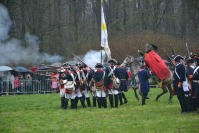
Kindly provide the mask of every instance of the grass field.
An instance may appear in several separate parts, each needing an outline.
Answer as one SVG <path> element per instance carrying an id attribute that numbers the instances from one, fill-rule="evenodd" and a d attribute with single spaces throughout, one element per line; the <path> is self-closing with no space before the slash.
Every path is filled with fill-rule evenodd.
<path id="1" fill-rule="evenodd" d="M 77 133 L 81 132 L 86 133 L 179 133 L 199 133 L 199 113 L 195 112 L 189 113 L 180 113 L 180 107 L 178 101 L 175 96 L 172 103 L 168 105 L 168 100 L 169 94 L 162 96 L 158 102 L 154 100 L 157 94 L 162 91 L 159 89 L 151 89 L 149 96 L 150 96 L 150 99 L 146 101 L 146 105 L 144 106 L 141 105 L 141 101 L 138 102 L 135 98 L 132 89 L 125 93 L 128 99 L 128 103 L 117 108 L 112 108 L 108 105 L 108 109 L 88 108 L 85 109 L 80 107 L 80 101 L 78 104 L 78 110 L 69 110 L 71 109 L 64 110 L 60 108 L 60 99 L 59 94 L 46 94 L 28 95 L 24 95 L 4 96 L 0 97 L 0 133 L 70 133 Z"/>

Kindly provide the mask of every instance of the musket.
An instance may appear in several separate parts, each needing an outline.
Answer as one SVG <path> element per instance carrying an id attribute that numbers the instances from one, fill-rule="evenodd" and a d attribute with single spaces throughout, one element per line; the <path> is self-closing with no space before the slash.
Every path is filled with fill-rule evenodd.
<path id="1" fill-rule="evenodd" d="M 186 42 L 187 54 L 188 58 L 187 56 L 186 60 L 187 73 L 189 76 L 190 72 L 190 68 L 189 70 L 190 67 L 190 63 L 189 65 L 188 59 L 190 58 L 190 51 L 189 51 L 187 43 Z M 188 81 L 191 85 L 192 78 L 191 80 L 188 76 Z"/>
<path id="2" fill-rule="evenodd" d="M 173 56 L 174 55 L 176 55 L 176 54 L 171 44 L 170 44 Z"/>
<path id="3" fill-rule="evenodd" d="M 163 49 L 167 57 L 173 66 L 175 67 L 175 65 L 170 57 L 164 48 Z"/>
<path id="4" fill-rule="evenodd" d="M 190 54 L 187 43 L 186 44 L 187 51 L 188 57 L 189 59 L 190 55 Z"/>
<path id="5" fill-rule="evenodd" d="M 85 63 L 77 56 L 74 54 L 72 55 L 76 58 L 77 58 L 78 61 L 87 66 L 91 69 L 89 70 L 95 71 Z"/>

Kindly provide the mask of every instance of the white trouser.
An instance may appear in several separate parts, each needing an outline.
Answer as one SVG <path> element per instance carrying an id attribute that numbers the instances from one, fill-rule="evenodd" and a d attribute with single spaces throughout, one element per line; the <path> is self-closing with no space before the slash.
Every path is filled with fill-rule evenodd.
<path id="1" fill-rule="evenodd" d="M 106 94 L 103 89 L 97 89 L 96 92 L 96 96 L 99 97 L 106 97 Z"/>
<path id="2" fill-rule="evenodd" d="M 93 97 L 94 97 L 98 96 L 96 94 L 96 89 L 95 85 L 93 86 L 91 86 L 91 93 Z"/>
<path id="3" fill-rule="evenodd" d="M 80 88 L 77 88 L 76 91 L 76 96 L 79 97 L 77 98 L 82 97 L 82 91 L 81 93 Z"/>
<path id="4" fill-rule="evenodd" d="M 113 95 L 115 95 L 119 93 L 118 90 L 112 89 L 108 89 L 108 94 Z"/>
<path id="5" fill-rule="evenodd" d="M 98 96 L 97 95 L 96 91 L 91 91 L 92 96 L 94 97 Z"/>
<path id="6" fill-rule="evenodd" d="M 87 99 L 89 96 L 89 91 L 86 89 L 82 91 L 82 92 Z"/>
<path id="7" fill-rule="evenodd" d="M 75 99 L 76 95 L 74 91 L 73 90 L 71 94 L 65 93 L 65 98 L 70 99 Z"/>

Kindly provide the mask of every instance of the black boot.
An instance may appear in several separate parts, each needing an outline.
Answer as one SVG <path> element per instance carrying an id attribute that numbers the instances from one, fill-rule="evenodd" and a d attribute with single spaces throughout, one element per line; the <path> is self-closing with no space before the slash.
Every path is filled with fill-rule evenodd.
<path id="1" fill-rule="evenodd" d="M 68 100 L 69 99 L 65 98 L 65 101 L 63 109 L 67 109 L 68 104 Z"/>
<path id="2" fill-rule="evenodd" d="M 115 107 L 113 105 L 113 95 L 110 95 L 109 93 L 109 100 L 111 108 Z"/>
<path id="3" fill-rule="evenodd" d="M 122 91 L 122 96 L 124 99 L 124 104 L 126 104 L 128 102 L 126 97 L 124 93 Z"/>
<path id="4" fill-rule="evenodd" d="M 83 108 L 86 108 L 83 97 L 78 98 L 80 99 L 81 104 Z"/>
<path id="5" fill-rule="evenodd" d="M 184 99 L 185 101 L 185 105 L 187 113 L 188 112 L 192 111 L 192 109 L 191 105 L 192 105 L 190 97 L 188 95 L 186 98 L 186 95 Z"/>
<path id="6" fill-rule="evenodd" d="M 84 103 L 85 103 L 85 99 L 86 99 L 85 95 L 83 93 L 82 98 Z"/>
<path id="7" fill-rule="evenodd" d="M 76 107 L 77 103 L 76 105 L 76 99 L 71 99 L 71 109 L 77 109 L 77 105 Z"/>
<path id="8" fill-rule="evenodd" d="M 96 99 L 97 101 L 96 97 L 93 97 L 93 107 L 96 107 Z"/>
<path id="9" fill-rule="evenodd" d="M 120 93 L 118 94 L 119 96 L 120 105 L 123 105 L 122 94 Z"/>
<path id="10" fill-rule="evenodd" d="M 87 106 L 90 107 L 91 107 L 91 105 L 90 98 L 88 96 L 86 99 L 87 102 Z"/>
<path id="11" fill-rule="evenodd" d="M 193 110 L 196 111 L 197 111 L 197 99 L 195 98 L 192 99 L 193 103 Z"/>
<path id="12" fill-rule="evenodd" d="M 143 105 L 147 104 L 145 103 L 148 93 L 143 93 L 142 96 L 142 105 Z"/>
<path id="13" fill-rule="evenodd" d="M 79 99 L 76 95 L 75 100 L 76 104 L 78 104 L 78 101 Z"/>
<path id="14" fill-rule="evenodd" d="M 104 108 L 107 108 L 107 102 L 106 97 L 102 97 L 103 103 Z"/>
<path id="15" fill-rule="evenodd" d="M 181 107 L 181 113 L 187 112 L 184 99 L 183 97 L 179 97 L 178 95 L 178 99 Z"/>
<path id="16" fill-rule="evenodd" d="M 65 97 L 61 97 L 61 108 L 64 108 L 65 101 Z"/>
<path id="17" fill-rule="evenodd" d="M 145 105 L 145 102 L 146 98 L 144 94 L 142 96 L 142 105 Z"/>
<path id="18" fill-rule="evenodd" d="M 116 94 L 115 96 L 114 94 L 115 104 L 115 108 L 119 107 L 118 106 L 118 94 Z"/>
<path id="19" fill-rule="evenodd" d="M 98 107 L 99 108 L 101 108 L 102 104 L 102 98 L 101 97 L 97 97 Z"/>

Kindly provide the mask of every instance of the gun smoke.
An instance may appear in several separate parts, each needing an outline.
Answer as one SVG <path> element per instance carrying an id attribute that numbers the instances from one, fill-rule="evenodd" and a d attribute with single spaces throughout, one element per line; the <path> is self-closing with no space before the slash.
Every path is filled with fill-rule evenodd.
<path id="1" fill-rule="evenodd" d="M 37 65 L 43 63 L 50 63 L 59 62 L 64 58 L 60 56 L 55 54 L 56 55 L 50 55 L 46 53 L 40 53 L 39 50 L 39 46 L 40 42 L 38 37 L 29 33 L 26 33 L 24 39 L 25 40 L 24 42 L 15 38 L 10 38 L 8 32 L 9 34 L 10 27 L 12 26 L 12 22 L 8 14 L 8 10 L 2 5 L 0 3 L 0 54 L 1 56 L 0 61 L 0 65 L 18 65 L 22 64 L 27 65 Z M 26 47 L 24 47 L 23 48 L 22 43 L 26 43 Z"/>
<path id="2" fill-rule="evenodd" d="M 93 68 L 96 64 L 96 63 L 100 63 L 101 61 L 101 52 L 99 51 L 92 50 L 88 51 L 82 59 L 83 59 L 84 63 L 86 63 L 88 66 Z M 103 50 L 102 55 L 102 62 L 104 62 L 105 58 L 105 53 Z"/>

